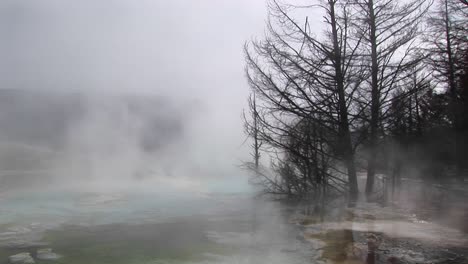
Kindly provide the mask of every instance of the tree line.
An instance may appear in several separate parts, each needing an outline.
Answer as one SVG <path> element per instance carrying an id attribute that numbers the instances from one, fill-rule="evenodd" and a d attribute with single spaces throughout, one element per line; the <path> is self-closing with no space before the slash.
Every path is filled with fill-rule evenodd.
<path id="1" fill-rule="evenodd" d="M 252 140 L 253 161 L 246 164 L 256 175 L 256 180 L 267 192 L 292 196 L 301 196 L 320 193 L 344 195 L 354 202 L 358 196 L 358 173 L 366 173 L 365 193 L 370 200 L 375 190 L 376 175 L 385 175 L 397 187 L 404 174 L 440 182 L 465 180 L 467 174 L 468 120 L 468 23 L 468 3 L 464 0 L 414 0 L 410 1 L 388 0 L 319 0 L 301 5 L 272 0 L 267 3 L 269 13 L 264 37 L 245 44 L 246 75 L 251 91 L 248 111 L 244 112 L 245 131 Z M 317 16 L 322 16 L 321 22 L 316 22 Z"/>

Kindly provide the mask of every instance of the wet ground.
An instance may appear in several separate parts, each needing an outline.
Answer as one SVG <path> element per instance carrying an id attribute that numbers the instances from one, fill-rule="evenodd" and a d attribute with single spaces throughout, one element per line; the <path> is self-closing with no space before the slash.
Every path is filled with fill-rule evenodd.
<path id="1" fill-rule="evenodd" d="M 317 217 L 305 216 L 299 217 L 297 223 L 304 229 L 304 238 L 312 243 L 319 243 L 318 249 L 321 253 L 321 258 L 333 263 L 366 263 L 370 264 L 379 263 L 403 264 L 456 263 L 468 263 L 468 235 L 459 229 L 420 219 L 416 214 L 410 213 L 406 210 L 393 207 L 382 207 L 376 204 L 360 203 L 356 208 L 346 209 L 340 215 L 338 220 L 317 221 Z"/>

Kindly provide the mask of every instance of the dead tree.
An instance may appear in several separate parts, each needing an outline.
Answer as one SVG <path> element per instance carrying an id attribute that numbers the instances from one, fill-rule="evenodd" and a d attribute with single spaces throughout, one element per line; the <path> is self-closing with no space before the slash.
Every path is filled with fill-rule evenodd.
<path id="1" fill-rule="evenodd" d="M 295 120 L 307 120 L 311 122 L 320 123 L 323 128 L 340 140 L 334 147 L 335 153 L 324 153 L 343 163 L 346 170 L 350 200 L 356 200 L 358 193 L 353 143 L 351 138 L 352 118 L 355 114 L 354 99 L 356 92 L 362 81 L 365 70 L 356 58 L 361 39 L 355 39 L 349 38 L 352 17 L 348 6 L 336 0 L 321 1 L 317 6 L 295 6 L 281 4 L 274 0 L 269 3 L 270 16 L 267 37 L 261 41 L 255 41 L 246 46 L 245 50 L 247 65 L 246 73 L 250 86 L 262 103 L 262 107 L 266 116 L 262 118 L 264 127 L 271 129 L 270 133 L 278 135 L 278 130 L 288 132 L 285 127 L 291 127 Z M 314 36 L 307 17 L 302 22 L 294 16 L 294 11 L 303 8 L 321 8 L 325 13 L 325 22 L 327 32 L 320 38 Z M 265 144 L 274 145 L 280 140 L 274 140 L 275 136 L 267 135 L 264 142 L 273 141 Z"/>
<path id="2" fill-rule="evenodd" d="M 253 142 L 251 146 L 252 150 L 251 155 L 253 159 L 253 164 L 255 172 L 258 172 L 259 169 L 260 155 L 261 157 L 260 150 L 262 146 L 262 142 L 260 141 L 259 132 L 260 127 L 259 126 L 259 114 L 256 103 L 256 97 L 254 92 L 249 98 L 248 102 L 249 104 L 249 118 L 245 114 L 243 115 L 244 121 L 244 126 L 246 135 L 251 138 Z"/>
<path id="3" fill-rule="evenodd" d="M 468 53 L 468 41 L 466 37 L 468 34 L 468 29 L 466 26 L 468 22 L 468 7 L 459 1 L 453 0 L 438 0 L 437 5 L 431 16 L 428 20 L 429 29 L 425 39 L 428 46 L 428 62 L 431 67 L 434 79 L 438 82 L 439 86 L 444 88 L 449 99 L 448 114 L 448 118 L 454 131 L 453 152 L 456 159 L 455 165 L 457 169 L 457 174 L 462 175 L 461 171 L 465 161 L 463 157 L 466 143 L 462 134 L 466 132 L 467 125 L 464 117 L 466 106 L 466 89 L 462 84 L 463 77 L 466 72 L 466 57 Z"/>
<path id="4" fill-rule="evenodd" d="M 356 0 L 352 1 L 360 19 L 353 25 L 358 35 L 364 39 L 363 54 L 363 60 L 368 61 L 371 77 L 367 84 L 369 88 L 366 97 L 370 97 L 369 144 L 369 152 L 367 172 L 366 192 L 368 196 L 372 194 L 377 167 L 378 145 L 379 138 L 382 134 L 382 112 L 390 105 L 391 92 L 407 77 L 404 73 L 407 69 L 413 67 L 417 60 L 410 56 L 415 47 L 416 39 L 420 31 L 420 22 L 430 5 L 427 0 L 418 0 L 407 2 L 392 0 Z"/>

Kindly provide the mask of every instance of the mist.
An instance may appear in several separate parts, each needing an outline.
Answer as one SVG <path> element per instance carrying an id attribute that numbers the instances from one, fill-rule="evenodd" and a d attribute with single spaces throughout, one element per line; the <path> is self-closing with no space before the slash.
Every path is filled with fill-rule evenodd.
<path id="1" fill-rule="evenodd" d="M 2 0 L 0 10 L 0 264 L 172 264 L 295 263 L 369 264 L 466 263 L 468 259 L 468 227 L 466 146 L 468 133 L 467 4 L 465 0 L 358 0 L 354 1 L 222 0 L 111 0 Z"/>
<path id="2" fill-rule="evenodd" d="M 158 1 L 114 1 L 110 3 L 97 1 L 2 1 L 0 8 L 2 42 L 0 70 L 2 88 L 18 91 L 33 91 L 36 95 L 28 101 L 18 102 L 18 112 L 23 111 L 25 118 L 39 106 L 44 112 L 75 111 L 71 105 L 68 109 L 48 109 L 43 105 L 51 102 L 41 100 L 57 93 L 65 97 L 78 94 L 85 98 L 82 105 L 74 106 L 83 112 L 79 118 L 66 124 L 62 151 L 66 151 L 64 163 L 57 162 L 60 169 L 67 171 L 67 159 L 75 159 L 77 155 L 86 155 L 93 166 L 84 166 L 102 177 L 114 180 L 121 178 L 104 174 L 132 174 L 138 165 L 131 162 L 141 158 L 147 163 L 161 163 L 158 174 L 188 174 L 183 170 L 196 171 L 199 178 L 232 176 L 239 172 L 235 167 L 247 156 L 242 144 L 245 137 L 242 132 L 241 110 L 244 106 L 248 91 L 243 76 L 242 46 L 244 41 L 263 29 L 263 17 L 257 15 L 265 12 L 265 3 L 246 1 L 227 2 L 207 1 L 196 3 L 189 1 L 173 1 L 169 3 Z M 145 125 L 144 114 L 153 115 L 179 126 L 170 142 L 166 142 L 164 131 L 141 131 Z M 155 103 L 143 102 L 150 113 L 127 113 L 125 98 L 153 98 Z M 149 154 L 142 150 L 141 142 L 144 133 L 153 133 L 153 137 L 169 146 Z M 118 163 L 117 171 L 97 172 L 97 167 L 106 168 L 103 155 L 112 163 Z M 47 122 L 47 113 L 35 120 L 17 120 L 29 124 L 28 133 L 32 134 L 33 122 Z M 117 157 L 107 156 L 109 150 Z M 68 174 L 78 173 L 73 168 Z M 169 172 L 177 167 L 178 172 Z M 71 178 L 88 177 L 84 175 Z"/>

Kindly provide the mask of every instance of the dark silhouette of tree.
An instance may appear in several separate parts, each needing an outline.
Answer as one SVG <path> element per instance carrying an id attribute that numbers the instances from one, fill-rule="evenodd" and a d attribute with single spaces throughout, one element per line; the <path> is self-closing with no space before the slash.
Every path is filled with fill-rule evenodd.
<path id="1" fill-rule="evenodd" d="M 429 28 L 427 33 L 426 42 L 430 45 L 427 51 L 430 65 L 435 79 L 438 83 L 440 87 L 444 88 L 449 99 L 447 110 L 447 116 L 454 131 L 453 142 L 453 156 L 456 157 L 455 165 L 457 170 L 456 175 L 463 176 L 462 171 L 466 160 L 464 157 L 464 151 L 467 142 L 464 138 L 466 123 L 464 116 L 467 102 L 465 94 L 466 90 L 463 84 L 463 77 L 466 73 L 466 55 L 468 52 L 468 42 L 466 37 L 468 34 L 468 30 L 466 26 L 468 23 L 468 7 L 459 1 L 451 0 L 438 0 L 436 9 L 428 20 Z"/>
<path id="2" fill-rule="evenodd" d="M 319 123 L 340 141 L 335 144 L 333 153 L 322 153 L 333 157 L 338 161 L 343 161 L 346 172 L 349 188 L 349 198 L 356 201 L 358 193 L 354 156 L 354 148 L 350 133 L 353 122 L 358 114 L 353 98 L 365 75 L 365 69 L 358 59 L 358 49 L 361 39 L 349 39 L 351 25 L 350 21 L 352 16 L 348 5 L 336 0 L 321 1 L 317 6 L 296 6 L 281 4 L 276 1 L 271 1 L 269 5 L 270 17 L 267 37 L 261 41 L 255 41 L 246 46 L 247 76 L 250 86 L 261 101 L 263 110 L 266 114 L 263 119 L 264 133 L 271 133 L 262 139 L 270 145 L 277 147 L 279 140 L 272 138 L 284 136 L 295 125 L 303 120 Z M 313 36 L 307 17 L 302 23 L 294 17 L 294 10 L 320 7 L 325 13 L 326 33 L 320 38 Z"/>
<path id="3" fill-rule="evenodd" d="M 368 84 L 371 101 L 370 105 L 369 136 L 369 153 L 367 173 L 366 192 L 368 196 L 372 194 L 377 166 L 379 137 L 382 136 L 382 114 L 388 107 L 391 102 L 392 91 L 398 88 L 408 77 L 405 73 L 420 60 L 416 57 L 410 56 L 415 49 L 416 38 L 420 31 L 419 23 L 429 7 L 428 1 L 422 0 L 411 1 L 406 3 L 394 0 L 358 0 L 353 1 L 360 18 L 353 24 L 356 30 L 363 39 L 363 51 L 365 55 L 363 59 L 368 60 L 371 77 Z"/>
<path id="4" fill-rule="evenodd" d="M 259 114 L 256 103 L 256 97 L 254 92 L 249 98 L 248 102 L 249 106 L 250 121 L 244 112 L 244 121 L 245 133 L 254 141 L 251 146 L 252 150 L 251 156 L 252 154 L 254 170 L 258 172 L 261 153 L 260 155 L 262 144 L 259 137 Z"/>
<path id="5" fill-rule="evenodd" d="M 250 113 L 245 121 L 247 134 L 252 138 L 253 167 L 257 171 L 259 180 L 268 192 L 297 196 L 307 196 L 311 193 L 346 194 L 352 204 L 358 198 L 357 170 L 367 170 L 366 193 L 368 199 L 374 199 L 375 175 L 381 172 L 394 191 L 406 176 L 411 175 L 441 183 L 454 178 L 450 175 L 462 175 L 468 161 L 464 150 L 468 145 L 468 37 L 468 6 L 465 0 L 433 0 L 438 2 L 431 10 L 432 1 L 420 0 L 411 1 L 381 0 L 318 0 L 309 5 L 287 4 L 272 0 L 268 3 L 269 17 L 265 38 L 247 43 L 245 47 L 246 74 L 253 96 L 249 100 Z M 309 17 L 300 17 L 307 11 L 323 11 L 323 34 L 313 34 Z M 271 168 L 259 170 L 260 147 L 265 157 L 270 159 Z"/>

